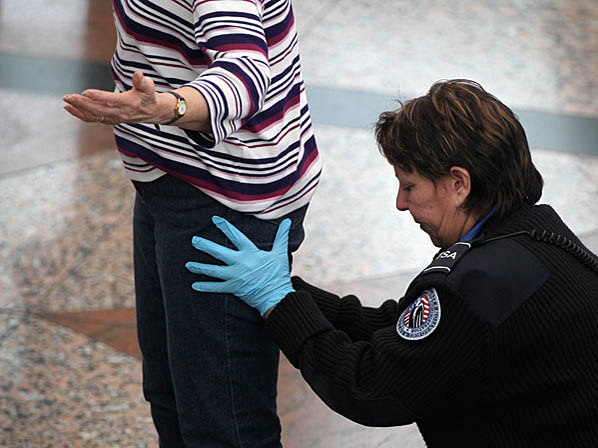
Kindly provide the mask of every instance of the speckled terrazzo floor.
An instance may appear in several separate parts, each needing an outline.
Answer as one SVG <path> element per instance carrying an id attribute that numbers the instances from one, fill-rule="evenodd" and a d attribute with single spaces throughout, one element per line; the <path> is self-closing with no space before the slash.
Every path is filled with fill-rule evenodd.
<path id="1" fill-rule="evenodd" d="M 132 187 L 125 179 L 113 145 L 110 129 L 99 125 L 81 126 L 61 111 L 58 74 L 52 71 L 20 74 L 31 77 L 31 89 L 21 87 L 4 68 L 20 58 L 44 56 L 48 61 L 106 63 L 112 50 L 110 4 L 107 0 L 57 1 L 50 7 L 40 0 L 32 0 L 25 6 L 15 0 L 0 1 L 0 134 L 0 440 L 1 447 L 157 447 L 157 439 L 141 389 L 141 375 L 135 339 L 131 247 Z M 377 1 L 375 6 L 364 0 L 295 0 L 305 78 L 308 88 L 337 89 L 397 97 L 421 94 L 436 79 L 464 76 L 475 79 L 512 107 L 591 118 L 587 128 L 598 124 L 598 5 L 592 1 L 503 1 L 409 2 L 401 0 Z M 387 298 L 399 298 L 410 279 L 436 251 L 408 216 L 394 211 L 395 181 L 390 167 L 376 151 L 370 121 L 358 126 L 333 126 L 316 121 L 315 128 L 324 161 L 324 175 L 306 219 L 307 239 L 295 257 L 294 272 L 341 294 L 353 292 L 372 306 Z M 347 421 L 325 408 L 306 387 L 296 372 L 284 361 L 281 367 L 279 402 L 285 447 L 395 447 L 418 448 L 424 445 L 415 426 L 383 429 L 362 427 Z M 598 141 L 594 141 L 594 151 L 576 152 L 574 140 L 568 148 L 532 146 L 533 157 L 547 184 L 541 201 L 551 204 L 593 252 L 598 252 Z M 36 23 L 39 33 L 34 40 L 25 24 Z M 52 89 L 43 90 L 43 78 L 52 79 Z"/>

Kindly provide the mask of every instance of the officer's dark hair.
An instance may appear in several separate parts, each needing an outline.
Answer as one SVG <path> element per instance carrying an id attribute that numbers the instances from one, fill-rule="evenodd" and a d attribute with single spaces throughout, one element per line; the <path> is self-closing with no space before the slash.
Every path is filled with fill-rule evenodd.
<path id="1" fill-rule="evenodd" d="M 452 166 L 459 166 L 468 170 L 471 180 L 471 191 L 463 207 L 481 214 L 487 212 L 492 206 L 497 205 L 496 215 L 501 216 L 508 215 L 520 208 L 524 203 L 535 204 L 540 198 L 543 186 L 542 176 L 533 165 L 525 132 L 515 114 L 505 105 L 476 82 L 464 79 L 437 81 L 426 95 L 401 103 L 400 109 L 382 113 L 376 125 L 375 133 L 379 149 L 391 164 L 404 171 L 411 172 L 415 170 L 421 175 L 433 181 L 448 175 Z"/>

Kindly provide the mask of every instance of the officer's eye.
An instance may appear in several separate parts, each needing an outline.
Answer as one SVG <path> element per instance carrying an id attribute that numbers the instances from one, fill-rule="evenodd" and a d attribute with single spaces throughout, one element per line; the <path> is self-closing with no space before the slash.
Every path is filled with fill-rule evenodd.
<path id="1" fill-rule="evenodd" d="M 412 191 L 413 185 L 409 184 L 407 185 L 405 185 L 402 187 L 403 191 L 408 192 Z"/>

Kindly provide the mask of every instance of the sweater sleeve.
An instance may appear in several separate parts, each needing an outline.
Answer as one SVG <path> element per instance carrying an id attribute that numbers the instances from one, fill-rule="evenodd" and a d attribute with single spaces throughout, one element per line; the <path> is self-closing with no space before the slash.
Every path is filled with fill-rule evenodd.
<path id="1" fill-rule="evenodd" d="M 353 341 L 347 333 L 336 328 L 326 318 L 307 291 L 298 291 L 288 295 L 273 311 L 266 322 L 266 333 L 276 342 L 293 365 L 301 370 L 303 376 L 313 390 L 333 410 L 358 423 L 370 426 L 389 426 L 406 424 L 436 415 L 449 409 L 464 406 L 479 396 L 479 390 L 485 383 L 483 373 L 487 371 L 487 328 L 463 302 L 454 297 L 446 297 L 442 318 L 434 332 L 419 341 L 402 338 L 397 332 L 396 324 L 376 331 L 369 341 Z"/>
<path id="2" fill-rule="evenodd" d="M 397 302 L 392 300 L 385 301 L 380 308 L 363 307 L 357 296 L 349 295 L 341 298 L 337 295 L 312 285 L 297 276 L 293 276 L 292 281 L 295 290 L 308 292 L 326 317 L 334 327 L 347 333 L 353 341 L 370 339 L 373 333 L 380 329 L 396 323 L 397 313 Z"/>
<path id="3" fill-rule="evenodd" d="M 369 343 L 361 342 L 353 343 L 345 333 L 335 329 L 325 317 L 308 293 L 302 291 L 289 294 L 272 312 L 267 320 L 266 331 L 269 337 L 276 341 L 291 363 L 301 370 L 302 375 L 316 394 L 334 411 L 355 422 L 369 426 L 394 426 L 412 423 L 417 417 L 395 397 L 387 384 L 376 383 L 384 368 L 376 352 Z M 338 365 L 335 361 L 343 359 Z"/>
<path id="4" fill-rule="evenodd" d="M 245 120 L 260 111 L 264 104 L 265 96 L 270 84 L 270 68 L 268 58 L 268 50 L 262 18 L 261 2 L 256 0 L 245 0 L 241 1 L 223 0 L 201 1 L 193 1 L 196 42 L 210 60 L 210 65 L 199 77 L 185 85 L 193 87 L 203 95 L 207 102 L 210 116 L 211 136 L 196 131 L 187 131 L 188 135 L 198 141 L 203 147 L 212 148 L 240 128 Z"/>

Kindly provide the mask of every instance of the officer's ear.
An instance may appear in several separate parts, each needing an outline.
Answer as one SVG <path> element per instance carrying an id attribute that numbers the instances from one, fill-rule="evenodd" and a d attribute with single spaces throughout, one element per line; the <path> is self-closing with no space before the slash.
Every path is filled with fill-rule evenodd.
<path id="1" fill-rule="evenodd" d="M 471 191 L 471 179 L 468 170 L 462 167 L 456 166 L 452 166 L 449 171 L 450 183 L 456 207 L 462 206 L 469 195 Z"/>

